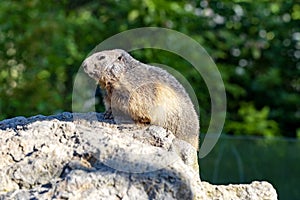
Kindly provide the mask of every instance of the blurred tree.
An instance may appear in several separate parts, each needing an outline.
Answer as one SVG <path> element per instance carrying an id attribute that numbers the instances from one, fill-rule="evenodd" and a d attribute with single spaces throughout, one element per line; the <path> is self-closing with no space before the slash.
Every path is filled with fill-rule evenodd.
<path id="1" fill-rule="evenodd" d="M 0 119 L 21 115 L 50 114 L 71 109 L 73 78 L 86 55 L 98 44 L 106 38 L 125 30 L 146 26 L 154 26 L 170 28 L 184 33 L 198 41 L 205 48 L 215 61 L 221 72 L 226 86 L 228 107 L 227 124 L 224 131 L 233 134 L 247 134 L 272 135 L 296 136 L 296 131 L 299 127 L 300 115 L 300 60 L 300 7 L 296 0 L 255 2 L 247 0 L 219 1 L 194 0 L 190 1 L 147 0 L 143 1 L 131 0 L 127 1 L 107 0 L 102 1 L 90 0 L 85 1 L 79 0 L 48 1 L 24 0 L 16 1 L 0 1 Z M 209 122 L 210 112 L 210 99 L 206 86 L 195 70 L 191 70 L 191 65 L 177 56 L 156 50 L 146 50 L 142 52 L 133 52 L 136 57 L 145 62 L 153 62 L 165 64 L 171 66 L 184 75 L 196 91 L 201 111 L 202 132 L 205 132 Z M 249 119 L 266 124 L 259 132 L 250 129 L 257 124 L 247 121 Z"/>
<path id="2" fill-rule="evenodd" d="M 253 104 L 245 103 L 243 103 L 238 111 L 238 114 L 240 118 L 240 121 L 234 121 L 227 124 L 226 125 L 226 130 L 230 132 L 231 133 L 238 135 L 244 135 L 244 133 L 247 133 L 248 135 L 261 136 L 271 137 L 277 135 L 278 135 L 279 131 L 277 123 L 275 121 L 267 119 L 270 111 L 269 107 L 265 107 L 260 110 L 261 111 L 256 110 Z"/>

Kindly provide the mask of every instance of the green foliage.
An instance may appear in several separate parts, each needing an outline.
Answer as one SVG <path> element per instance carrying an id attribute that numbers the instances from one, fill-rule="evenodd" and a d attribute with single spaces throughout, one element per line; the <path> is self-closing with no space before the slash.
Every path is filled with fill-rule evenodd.
<path id="1" fill-rule="evenodd" d="M 300 115 L 300 69 L 300 32 L 299 28 L 300 8 L 296 0 L 280 1 L 261 1 L 255 2 L 246 0 L 222 1 L 217 0 L 205 1 L 187 1 L 151 0 L 139 1 L 135 0 L 123 1 L 110 0 L 98 1 L 94 0 L 54 1 L 19 0 L 0 1 L 0 119 L 8 118 L 19 115 L 51 114 L 71 109 L 73 79 L 82 61 L 96 45 L 105 39 L 124 30 L 147 26 L 155 26 L 169 28 L 185 33 L 203 45 L 215 61 L 221 72 L 226 86 L 228 107 L 226 131 L 235 134 L 280 135 L 296 137 L 296 131 L 299 127 Z M 190 64 L 178 57 L 169 53 L 156 50 L 144 50 L 134 52 L 137 58 L 145 62 L 156 63 L 161 63 L 172 67 L 185 76 L 196 92 L 200 107 L 201 118 L 201 131 L 205 132 L 210 120 L 210 97 L 203 80 Z M 247 121 L 249 117 L 265 128 L 257 127 L 255 123 Z"/>
<path id="2" fill-rule="evenodd" d="M 300 129 L 299 127 L 296 131 L 296 135 L 299 140 L 300 138 Z"/>
<path id="3" fill-rule="evenodd" d="M 250 134 L 248 135 L 263 136 L 269 137 L 276 136 L 279 132 L 279 130 L 278 126 L 276 122 L 272 120 L 268 120 L 269 111 L 270 111 L 269 107 L 263 107 L 260 111 L 255 109 L 255 107 L 251 104 L 247 103 L 243 103 L 238 111 L 238 116 L 239 116 L 241 120 L 239 121 L 234 121 L 227 124 L 226 123 L 225 131 L 238 135 L 242 135 L 245 133 Z"/>

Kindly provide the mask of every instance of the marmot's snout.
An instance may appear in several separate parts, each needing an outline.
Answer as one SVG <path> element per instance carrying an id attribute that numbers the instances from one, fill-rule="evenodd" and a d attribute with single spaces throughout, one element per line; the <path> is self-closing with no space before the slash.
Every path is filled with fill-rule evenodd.
<path id="1" fill-rule="evenodd" d="M 83 68 L 86 73 L 87 71 L 88 66 L 86 62 L 84 61 L 82 65 Z"/>
<path id="2" fill-rule="evenodd" d="M 86 60 L 82 63 L 81 67 L 85 70 L 83 71 L 88 74 L 91 77 L 96 80 L 97 80 L 101 77 L 97 74 L 99 73 L 97 69 L 96 68 L 95 64 L 94 65 L 90 65 L 90 63 Z M 90 68 L 93 66 L 95 67 L 94 69 L 92 69 Z"/>

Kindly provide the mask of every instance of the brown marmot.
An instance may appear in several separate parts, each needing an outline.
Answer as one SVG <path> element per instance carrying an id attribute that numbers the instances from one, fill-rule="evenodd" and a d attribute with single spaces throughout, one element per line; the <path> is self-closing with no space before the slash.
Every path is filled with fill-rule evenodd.
<path id="1" fill-rule="evenodd" d="M 117 123 L 124 123 L 131 120 L 139 124 L 151 124 L 161 126 L 173 132 L 176 137 L 190 143 L 198 150 L 199 130 L 199 120 L 191 100 L 184 88 L 175 78 L 166 71 L 160 68 L 142 63 L 130 56 L 126 51 L 119 49 L 96 52 L 85 59 L 82 65 L 85 71 L 89 76 L 97 81 L 104 92 L 104 102 L 106 110 L 105 117 L 113 117 Z"/>

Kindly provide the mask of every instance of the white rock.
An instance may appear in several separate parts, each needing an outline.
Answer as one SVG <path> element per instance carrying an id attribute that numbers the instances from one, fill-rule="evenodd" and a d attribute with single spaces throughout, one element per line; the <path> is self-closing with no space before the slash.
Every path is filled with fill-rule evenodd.
<path id="1" fill-rule="evenodd" d="M 0 199 L 64 199 L 186 199 L 277 199 L 277 194 L 272 185 L 266 182 L 254 182 L 250 184 L 219 186 L 200 181 L 199 174 L 195 168 L 196 150 L 186 142 L 177 140 L 172 133 L 156 126 L 144 127 L 138 127 L 134 125 L 118 125 L 90 120 L 97 119 L 86 114 L 75 113 L 73 123 L 69 113 L 62 115 L 51 116 L 48 118 L 44 116 L 37 117 L 11 119 L 0 122 L 0 127 L 6 130 L 0 130 Z M 103 121 L 102 115 L 91 113 Z"/>

